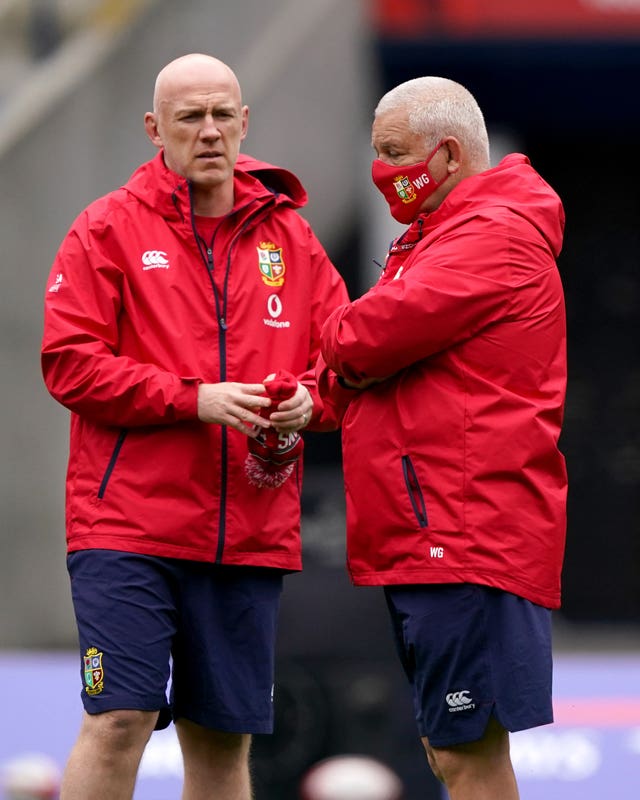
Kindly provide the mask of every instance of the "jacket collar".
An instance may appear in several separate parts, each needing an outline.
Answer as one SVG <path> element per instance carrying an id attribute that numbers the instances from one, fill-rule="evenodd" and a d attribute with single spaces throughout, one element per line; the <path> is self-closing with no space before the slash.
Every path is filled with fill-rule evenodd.
<path id="1" fill-rule="evenodd" d="M 251 213 L 269 202 L 298 208 L 306 203 L 307 194 L 297 177 L 289 171 L 241 154 L 238 159 L 234 173 L 234 207 L 230 214 L 242 218 L 245 213 Z M 191 216 L 190 182 L 166 166 L 161 150 L 153 159 L 140 166 L 124 187 L 141 202 L 150 207 L 169 221 L 188 221 Z"/>

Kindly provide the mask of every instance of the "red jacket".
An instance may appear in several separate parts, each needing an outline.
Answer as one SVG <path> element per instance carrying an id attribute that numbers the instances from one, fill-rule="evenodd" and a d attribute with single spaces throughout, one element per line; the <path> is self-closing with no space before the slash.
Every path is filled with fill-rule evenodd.
<path id="1" fill-rule="evenodd" d="M 511 155 L 497 167 L 459 183 L 435 212 L 418 218 L 392 250 L 379 283 L 360 299 L 335 311 L 323 327 L 322 351 L 329 368 L 355 383 L 367 378 L 388 378 L 359 392 L 337 388 L 332 370 L 321 372 L 321 391 L 337 410 L 350 399 L 342 424 L 347 510 L 349 571 L 355 584 L 393 584 L 470 582 L 497 587 L 551 608 L 560 604 L 560 576 L 565 536 L 566 473 L 563 457 L 558 449 L 566 384 L 566 336 L 563 292 L 555 261 L 561 247 L 564 217 L 560 199 L 520 155 Z"/>
<path id="2" fill-rule="evenodd" d="M 197 389 L 199 382 L 260 382 L 279 367 L 297 374 L 315 395 L 313 428 L 332 426 L 322 415 L 312 370 L 319 351 L 320 327 L 331 310 L 348 300 L 344 284 L 308 225 L 295 210 L 306 202 L 306 193 L 293 174 L 242 155 L 235 176 L 235 207 L 217 228 L 210 251 L 198 245 L 193 226 L 189 183 L 165 167 L 161 154 L 137 170 L 126 185 L 91 204 L 75 221 L 55 259 L 46 292 L 42 366 L 48 390 L 72 412 L 66 507 L 68 549 L 105 548 L 202 561 L 296 569 L 301 567 L 299 525 L 300 468 L 279 490 L 253 488 L 243 474 L 248 439 L 230 427 L 201 423 L 197 417 Z"/>

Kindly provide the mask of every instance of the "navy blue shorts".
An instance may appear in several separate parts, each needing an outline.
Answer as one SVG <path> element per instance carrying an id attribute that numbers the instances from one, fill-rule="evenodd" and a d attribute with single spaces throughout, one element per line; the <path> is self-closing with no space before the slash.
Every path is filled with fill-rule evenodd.
<path id="1" fill-rule="evenodd" d="M 412 686 L 415 712 L 420 736 L 427 737 L 431 745 L 443 747 L 475 741 L 481 738 L 491 715 L 508 731 L 519 731 L 553 722 L 552 688 L 551 612 L 522 598 L 493 588 L 468 584 L 438 585 L 384 587 L 401 662 Z"/>
<path id="2" fill-rule="evenodd" d="M 251 567 L 224 566 L 105 550 L 88 550 L 71 553 L 67 560 L 81 651 L 82 699 L 86 711 L 91 714 L 118 709 L 160 711 L 157 728 L 167 727 L 171 719 L 183 718 L 215 730 L 242 733 L 271 733 L 273 724 L 274 645 L 283 574 L 276 570 Z M 167 684 L 172 687 L 167 700 Z"/>

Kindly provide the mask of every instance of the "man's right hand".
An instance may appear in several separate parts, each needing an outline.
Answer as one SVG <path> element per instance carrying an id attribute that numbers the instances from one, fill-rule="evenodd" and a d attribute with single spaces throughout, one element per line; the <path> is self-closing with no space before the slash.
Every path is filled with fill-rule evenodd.
<path id="1" fill-rule="evenodd" d="M 204 422 L 226 425 L 254 438 L 256 434 L 254 426 L 265 429 L 271 426 L 269 420 L 262 417 L 256 411 L 271 406 L 271 401 L 265 394 L 266 390 L 264 384 L 247 384 L 232 382 L 224 382 L 211 384 L 199 384 L 198 389 L 198 418 Z"/>

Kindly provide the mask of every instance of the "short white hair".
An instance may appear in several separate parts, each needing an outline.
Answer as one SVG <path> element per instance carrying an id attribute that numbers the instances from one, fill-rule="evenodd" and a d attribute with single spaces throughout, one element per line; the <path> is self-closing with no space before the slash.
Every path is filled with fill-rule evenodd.
<path id="1" fill-rule="evenodd" d="M 455 136 L 466 150 L 470 161 L 481 170 L 489 167 L 489 139 L 483 114 L 475 98 L 464 86 L 447 78 L 428 76 L 413 79 L 400 84 L 386 93 L 380 100 L 375 110 L 375 118 L 390 111 L 406 109 L 410 128 L 416 135 L 424 135 L 427 148 L 432 149 L 447 136 Z"/>

